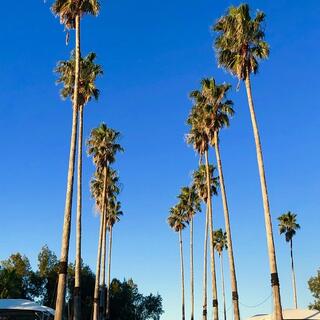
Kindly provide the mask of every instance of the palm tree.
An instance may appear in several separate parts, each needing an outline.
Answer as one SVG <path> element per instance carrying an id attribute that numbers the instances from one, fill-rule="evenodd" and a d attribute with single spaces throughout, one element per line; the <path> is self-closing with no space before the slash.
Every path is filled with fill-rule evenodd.
<path id="1" fill-rule="evenodd" d="M 106 239 L 107 227 L 109 212 L 109 205 L 110 201 L 113 201 L 114 197 L 118 195 L 120 191 L 119 179 L 118 175 L 116 171 L 109 167 L 107 169 L 107 181 L 108 181 L 106 189 L 105 205 L 103 206 L 102 200 L 102 196 L 104 184 L 104 180 L 103 172 L 96 171 L 91 181 L 91 190 L 92 196 L 96 202 L 96 208 L 100 215 L 100 233 L 102 238 L 101 242 L 99 241 L 98 253 L 100 264 L 99 263 L 100 285 L 101 289 L 99 303 L 100 301 L 100 313 L 103 318 L 105 317 L 106 309 L 106 298 L 105 294 L 106 284 L 105 280 L 106 251 Z"/>
<path id="2" fill-rule="evenodd" d="M 190 276 L 191 290 L 191 320 L 194 320 L 194 268 L 193 245 L 193 218 L 197 211 L 201 211 L 200 201 L 200 197 L 196 191 L 195 186 L 189 187 L 183 187 L 179 196 L 180 202 L 179 204 L 190 226 L 190 272 L 191 278 Z"/>
<path id="3" fill-rule="evenodd" d="M 218 253 L 220 259 L 221 273 L 222 288 L 223 300 L 223 304 L 224 320 L 226 320 L 226 307 L 225 290 L 224 277 L 223 258 L 223 250 L 227 250 L 228 248 L 227 236 L 226 232 L 223 232 L 221 228 L 215 231 L 214 232 L 214 246 L 216 250 Z"/>
<path id="4" fill-rule="evenodd" d="M 205 96 L 198 91 L 194 91 L 189 95 L 194 99 L 195 103 L 188 118 L 187 122 L 191 127 L 189 134 L 187 136 L 187 142 L 192 145 L 195 150 L 200 156 L 200 162 L 204 154 L 205 157 L 206 181 L 208 195 L 207 199 L 208 217 L 210 240 L 210 250 L 212 282 L 212 302 L 214 319 L 218 320 L 218 304 L 217 291 L 216 278 L 215 261 L 213 243 L 213 230 L 212 207 L 211 191 L 210 170 L 210 166 L 208 156 L 208 152 L 210 140 L 210 136 L 209 134 L 211 121 L 208 122 L 207 111 L 207 107 L 211 106 L 205 102 Z"/>
<path id="5" fill-rule="evenodd" d="M 101 263 L 101 251 L 103 238 L 105 219 L 104 217 L 107 206 L 107 202 L 108 168 L 115 160 L 116 153 L 124 150 L 118 142 L 121 133 L 107 127 L 103 122 L 100 126 L 92 130 L 87 143 L 88 148 L 87 153 L 93 157 L 93 161 L 97 168 L 97 171 L 103 172 L 104 181 L 103 182 L 103 190 L 101 203 L 102 207 L 101 212 L 103 213 L 101 219 L 99 235 L 98 249 L 96 271 L 96 275 L 94 295 L 94 301 L 93 320 L 98 320 L 99 296 L 100 265 Z"/>
<path id="6" fill-rule="evenodd" d="M 206 181 L 206 169 L 205 165 L 200 165 L 198 169 L 193 172 L 193 184 L 201 200 L 206 204 L 208 195 Z M 207 318 L 207 257 L 208 235 L 208 210 L 206 210 L 205 223 L 205 227 L 204 250 L 204 261 L 203 284 L 203 313 L 202 311 L 203 319 L 206 320 Z M 218 182 L 218 178 L 213 176 L 213 173 L 215 169 L 211 164 L 208 172 L 210 172 L 211 190 L 211 194 L 217 195 L 217 189 L 219 184 Z"/>
<path id="7" fill-rule="evenodd" d="M 113 231 L 114 224 L 120 221 L 120 216 L 124 215 L 123 214 L 121 210 L 121 203 L 118 201 L 116 201 L 116 195 L 114 195 L 111 201 L 109 201 L 108 205 L 108 209 L 107 224 L 109 231 L 109 242 L 108 263 L 108 280 L 107 284 L 106 303 L 106 320 L 110 319 L 110 294 L 111 274 L 111 255 L 112 251 Z"/>
<path id="8" fill-rule="evenodd" d="M 257 157 L 263 201 L 264 212 L 268 249 L 269 261 L 271 276 L 271 284 L 273 293 L 275 316 L 275 320 L 282 320 L 282 313 L 280 289 L 272 227 L 272 225 L 264 166 L 262 150 L 257 121 L 254 108 L 251 87 L 251 81 L 250 77 L 251 73 L 257 73 L 259 64 L 259 60 L 266 59 L 269 54 L 269 45 L 264 40 L 264 32 L 262 29 L 262 24 L 265 19 L 265 13 L 258 11 L 255 17 L 251 19 L 249 6 L 245 3 L 237 7 L 231 6 L 228 12 L 225 16 L 221 17 L 213 27 L 214 31 L 219 32 L 215 42 L 215 46 L 217 53 L 219 66 L 223 67 L 240 80 L 245 82 L 256 148 Z"/>
<path id="9" fill-rule="evenodd" d="M 77 130 L 77 115 L 79 104 L 78 103 L 80 64 L 80 59 L 81 55 L 80 50 L 80 19 L 82 15 L 89 14 L 97 15 L 99 11 L 99 2 L 96 0 L 84 0 L 80 1 L 68 0 L 56 0 L 51 7 L 53 14 L 60 17 L 60 22 L 65 25 L 66 30 L 75 29 L 76 38 L 75 49 L 75 67 L 74 71 L 75 75 L 74 82 L 74 93 L 72 97 L 73 109 L 71 138 L 69 159 L 67 185 L 64 217 L 62 243 L 61 251 L 60 264 L 55 312 L 55 320 L 61 320 L 63 315 L 65 296 L 68 259 L 71 222 L 72 202 L 75 158 Z M 80 319 L 80 315 L 76 314 L 74 319 Z"/>
<path id="10" fill-rule="evenodd" d="M 300 229 L 300 225 L 297 222 L 297 218 L 296 220 L 297 215 L 289 211 L 288 212 L 278 217 L 279 225 L 279 230 L 280 234 L 284 234 L 285 236 L 285 240 L 290 243 L 291 268 L 292 274 L 293 293 L 294 299 L 294 305 L 297 310 L 298 307 L 297 297 L 296 282 L 295 271 L 294 267 L 293 248 L 293 238 L 296 233 L 297 230 Z"/>
<path id="11" fill-rule="evenodd" d="M 205 117 L 206 129 L 209 139 L 209 144 L 215 148 L 219 177 L 221 188 L 221 194 L 223 205 L 226 230 L 229 245 L 228 256 L 229 257 L 230 273 L 232 292 L 232 297 L 234 316 L 235 320 L 240 320 L 239 299 L 236 276 L 233 248 L 229 213 L 222 166 L 219 147 L 219 133 L 222 127 L 229 126 L 229 116 L 234 115 L 233 102 L 227 99 L 226 95 L 231 86 L 228 84 L 222 84 L 218 85 L 213 78 L 210 79 L 206 78 L 201 81 L 202 86 L 200 91 L 194 91 L 192 94 L 198 105 L 197 109 L 204 109 L 198 113 L 203 113 Z"/>
<path id="12" fill-rule="evenodd" d="M 81 318 L 81 297 L 80 293 L 81 257 L 81 227 L 82 205 L 82 154 L 83 132 L 83 108 L 93 97 L 96 101 L 99 96 L 99 91 L 95 85 L 95 81 L 98 76 L 103 74 L 102 67 L 94 62 L 96 57 L 96 53 L 89 53 L 86 57 L 80 59 L 81 71 L 78 90 L 79 90 L 78 98 L 79 106 L 78 110 L 79 118 L 78 153 L 77 185 L 77 211 L 76 234 L 76 250 L 75 273 L 74 304 L 74 310 L 75 320 Z M 56 83 L 63 83 L 64 85 L 61 94 L 63 98 L 72 97 L 74 93 L 75 63 L 75 55 L 73 52 L 69 61 L 59 61 L 56 70 L 55 70 L 60 76 Z"/>
<path id="13" fill-rule="evenodd" d="M 180 259 L 181 269 L 181 276 L 182 296 L 182 320 L 185 320 L 185 297 L 184 276 L 184 267 L 183 250 L 183 246 L 182 231 L 186 226 L 186 218 L 183 213 L 179 205 L 176 205 L 170 209 L 170 214 L 168 218 L 168 223 L 171 228 L 176 232 L 178 232 L 179 236 Z"/>

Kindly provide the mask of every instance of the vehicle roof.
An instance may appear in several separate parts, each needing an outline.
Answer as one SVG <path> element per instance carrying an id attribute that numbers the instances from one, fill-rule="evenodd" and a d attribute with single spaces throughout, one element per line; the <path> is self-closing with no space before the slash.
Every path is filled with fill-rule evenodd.
<path id="1" fill-rule="evenodd" d="M 54 309 L 44 306 L 42 306 L 32 301 L 24 299 L 0 299 L 0 311 L 1 309 L 12 310 L 23 310 L 34 311 L 47 312 L 53 315 L 54 315 Z"/>

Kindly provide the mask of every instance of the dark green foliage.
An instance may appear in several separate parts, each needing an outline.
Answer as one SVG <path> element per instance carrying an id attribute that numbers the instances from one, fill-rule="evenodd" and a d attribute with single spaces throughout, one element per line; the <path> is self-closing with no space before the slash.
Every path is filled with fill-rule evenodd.
<path id="1" fill-rule="evenodd" d="M 313 303 L 309 305 L 310 310 L 311 309 L 315 309 L 320 311 L 320 269 L 319 269 L 316 276 L 310 278 L 308 282 L 308 285 L 313 297 L 315 299 Z"/>
<path id="2" fill-rule="evenodd" d="M 139 293 L 137 285 L 131 280 L 121 282 L 115 278 L 111 283 L 110 290 L 110 320 L 147 320 L 149 319 L 156 320 L 160 319 L 161 314 L 164 312 L 162 308 L 162 299 L 160 295 L 152 295 L 144 296 L 140 293 Z"/>
<path id="3" fill-rule="evenodd" d="M 81 293 L 80 291 L 81 297 L 81 313 L 83 319 L 91 319 L 91 316 L 93 304 L 93 296 L 95 281 L 95 276 L 89 266 L 82 263 L 81 274 Z M 75 283 L 74 285 L 75 279 L 74 277 L 75 273 L 75 267 L 73 264 L 69 264 L 68 271 L 67 297 L 67 307 L 72 313 L 74 309 L 73 304 L 74 289 Z"/>

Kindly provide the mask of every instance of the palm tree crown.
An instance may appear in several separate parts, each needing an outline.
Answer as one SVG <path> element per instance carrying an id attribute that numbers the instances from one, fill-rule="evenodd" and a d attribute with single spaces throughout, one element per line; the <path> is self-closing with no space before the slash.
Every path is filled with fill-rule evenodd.
<path id="1" fill-rule="evenodd" d="M 100 126 L 92 130 L 89 138 L 87 142 L 88 147 L 87 151 L 89 155 L 93 156 L 93 160 L 96 165 L 98 169 L 101 168 L 106 167 L 115 161 L 115 154 L 120 151 L 124 150 L 118 142 L 120 137 L 120 133 L 112 129 L 107 127 L 103 122 Z"/>
<path id="2" fill-rule="evenodd" d="M 214 145 L 214 136 L 215 132 L 225 126 L 229 126 L 229 116 L 233 116 L 234 112 L 233 107 L 233 102 L 227 99 L 226 95 L 231 86 L 228 84 L 217 85 L 213 78 L 206 78 L 201 81 L 201 90 L 196 90 L 191 92 L 190 97 L 194 100 L 194 105 L 188 118 L 187 122 L 191 127 L 189 134 L 187 136 L 187 142 L 193 145 L 194 149 L 201 155 L 207 150 L 210 144 Z"/>
<path id="3" fill-rule="evenodd" d="M 100 10 L 100 5 L 99 1 L 95 0 L 56 0 L 52 5 L 51 9 L 54 15 L 60 17 L 60 23 L 65 25 L 66 29 L 75 29 L 75 19 L 77 15 L 84 16 L 82 15 L 88 14 L 92 15 L 97 16 Z"/>
<path id="4" fill-rule="evenodd" d="M 80 75 L 78 91 L 78 105 L 86 105 L 93 97 L 96 101 L 98 99 L 100 91 L 96 88 L 95 81 L 97 77 L 103 74 L 103 71 L 101 65 L 95 63 L 96 54 L 92 52 L 85 57 L 80 59 L 80 67 L 81 71 Z M 71 54 L 70 60 L 64 61 L 59 61 L 55 70 L 55 72 L 59 74 L 59 77 L 57 81 L 58 84 L 63 84 L 63 87 L 60 92 L 63 99 L 70 97 L 73 101 L 75 78 L 75 56 L 74 51 Z"/>
<path id="5" fill-rule="evenodd" d="M 186 226 L 187 222 L 186 216 L 183 210 L 179 204 L 170 209 L 170 213 L 169 216 L 167 220 L 170 227 L 176 232 L 182 231 Z"/>
<path id="6" fill-rule="evenodd" d="M 213 243 L 214 247 L 220 256 L 222 252 L 222 251 L 228 249 L 227 235 L 221 228 L 219 229 L 214 231 L 213 236 Z"/>
<path id="7" fill-rule="evenodd" d="M 180 201 L 179 204 L 180 207 L 183 211 L 187 220 L 191 220 L 197 211 L 201 211 L 200 200 L 200 199 L 196 190 L 194 186 L 190 187 L 183 187 L 178 197 Z"/>
<path id="8" fill-rule="evenodd" d="M 208 193 L 206 177 L 206 166 L 202 163 L 197 170 L 193 172 L 193 185 L 202 201 L 206 203 L 207 201 Z M 217 195 L 218 191 L 219 183 L 219 179 L 217 176 L 213 176 L 216 169 L 213 165 L 210 165 L 209 168 L 211 187 L 211 195 Z"/>
<path id="9" fill-rule="evenodd" d="M 121 203 L 115 199 L 112 199 L 112 200 L 108 202 L 108 207 L 107 224 L 108 226 L 113 227 L 115 223 L 119 222 L 120 221 L 120 217 L 124 214 L 123 213 L 121 210 Z"/>
<path id="10" fill-rule="evenodd" d="M 287 213 L 283 214 L 279 217 L 278 216 L 279 226 L 279 230 L 280 234 L 285 234 L 285 238 L 287 242 L 290 242 L 295 234 L 296 234 L 296 230 L 300 229 L 300 225 L 298 224 L 296 219 L 297 215 L 289 211 Z"/>
<path id="11" fill-rule="evenodd" d="M 265 14 L 258 10 L 254 19 L 251 18 L 249 4 L 242 4 L 237 7 L 233 6 L 230 7 L 227 14 L 219 19 L 212 29 L 218 33 L 215 43 L 219 66 L 226 68 L 232 74 L 238 77 L 238 79 L 243 80 L 251 73 L 257 73 L 258 69 L 258 61 L 267 58 L 269 54 L 269 46 L 264 40 L 265 33 L 262 29 L 262 24 L 265 19 Z"/>

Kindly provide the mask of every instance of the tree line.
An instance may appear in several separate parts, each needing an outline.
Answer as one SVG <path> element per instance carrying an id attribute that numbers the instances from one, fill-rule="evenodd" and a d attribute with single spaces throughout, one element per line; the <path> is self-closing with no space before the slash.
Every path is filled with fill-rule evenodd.
<path id="1" fill-rule="evenodd" d="M 48 246 L 43 246 L 38 255 L 37 268 L 34 272 L 31 267 L 30 260 L 26 256 L 19 253 L 11 254 L 9 258 L 0 262 L 0 299 L 19 298 L 32 300 L 44 305 L 54 308 L 56 299 L 57 291 L 59 267 L 59 262 L 55 253 L 48 248 Z M 110 284 L 110 289 L 109 294 L 110 318 L 117 320 L 158 320 L 163 312 L 162 305 L 162 298 L 159 294 L 155 294 L 144 295 L 139 292 L 138 287 L 131 279 L 121 281 L 117 279 L 113 279 Z M 93 293 L 95 285 L 95 275 L 88 265 L 82 263 L 81 274 L 80 274 L 82 286 L 79 298 L 80 302 L 82 319 L 92 319 L 94 302 L 93 299 Z M 67 270 L 66 293 L 66 301 L 63 312 L 64 317 L 68 319 L 74 319 L 75 289 L 75 264 L 69 263 Z"/>
<path id="2" fill-rule="evenodd" d="M 184 261 L 182 231 L 189 225 L 190 237 L 190 266 L 191 280 L 190 284 L 191 296 L 190 307 L 191 311 L 190 319 L 194 320 L 195 316 L 193 242 L 193 234 L 194 216 L 205 206 L 203 282 L 202 319 L 207 320 L 208 318 L 218 320 L 219 314 L 215 252 L 217 252 L 220 259 L 222 286 L 222 304 L 224 320 L 226 320 L 226 311 L 223 260 L 223 251 L 227 250 L 230 270 L 231 298 L 233 309 L 233 316 L 235 320 L 240 320 L 239 301 L 239 296 L 234 255 L 229 207 L 220 149 L 220 134 L 223 129 L 230 126 L 230 120 L 234 115 L 235 104 L 228 96 L 231 90 L 231 84 L 218 82 L 212 77 L 201 79 L 200 88 L 190 92 L 192 107 L 187 120 L 189 131 L 186 136 L 186 143 L 192 145 L 199 158 L 199 167 L 193 171 L 190 186 L 182 187 L 177 197 L 178 201 L 170 210 L 168 221 L 170 227 L 179 234 L 179 238 L 181 273 L 182 305 L 181 316 L 185 319 Z M 274 315 L 276 320 L 283 320 L 280 291 L 280 284 L 278 275 L 272 223 L 260 135 L 254 104 L 251 80 L 252 76 L 258 72 L 260 61 L 269 58 L 269 46 L 265 39 L 264 25 L 265 21 L 265 14 L 258 10 L 253 16 L 249 4 L 241 4 L 229 8 L 224 16 L 220 17 L 212 27 L 216 35 L 213 46 L 216 54 L 218 66 L 238 79 L 237 92 L 242 82 L 245 84 L 255 145 L 263 204 L 269 263 Z M 298 307 L 293 254 L 293 236 L 300 227 L 296 219 L 296 214 L 289 211 L 278 218 L 280 234 L 285 234 L 285 239 L 290 245 L 293 292 L 295 309 Z M 212 207 L 213 196 L 218 194 L 220 190 L 225 227 L 225 232 L 221 229 L 214 230 L 214 217 Z M 207 267 L 208 245 L 210 253 L 212 315 L 208 317 L 208 284 Z M 209 157 L 210 150 L 214 150 L 216 165 Z"/>

